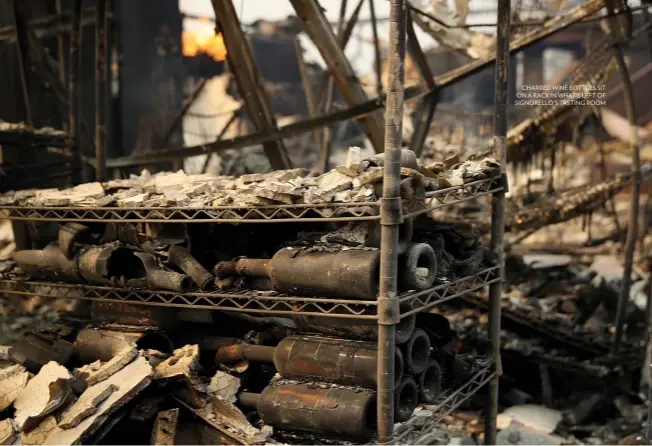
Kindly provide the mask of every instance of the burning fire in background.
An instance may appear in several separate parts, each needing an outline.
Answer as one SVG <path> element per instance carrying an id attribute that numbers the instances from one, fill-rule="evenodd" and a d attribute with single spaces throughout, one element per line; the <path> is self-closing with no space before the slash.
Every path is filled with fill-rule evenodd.
<path id="1" fill-rule="evenodd" d="M 208 18 L 202 20 L 188 19 L 186 17 L 182 34 L 182 51 L 184 56 L 191 57 L 203 52 L 211 57 L 216 61 L 220 62 L 226 60 L 227 50 L 221 33 L 215 34 L 214 25 L 210 23 Z"/>

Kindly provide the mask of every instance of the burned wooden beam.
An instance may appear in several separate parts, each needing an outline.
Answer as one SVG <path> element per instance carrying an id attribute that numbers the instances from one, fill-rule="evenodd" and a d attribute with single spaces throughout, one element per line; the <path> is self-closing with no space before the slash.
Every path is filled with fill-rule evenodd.
<path id="1" fill-rule="evenodd" d="M 158 413 L 152 433 L 151 444 L 156 445 L 174 445 L 180 409 L 176 408 L 165 411 L 162 411 Z"/>
<path id="2" fill-rule="evenodd" d="M 309 36 L 319 50 L 334 78 L 338 88 L 347 102 L 351 105 L 365 103 L 368 99 L 350 63 L 343 52 L 331 27 L 325 17 L 317 0 L 291 0 L 296 13 L 302 20 Z M 360 125 L 372 144 L 377 153 L 382 153 L 384 136 L 379 114 L 373 113 L 360 120 Z"/>
<path id="3" fill-rule="evenodd" d="M 227 58 L 230 69 L 234 75 L 240 94 L 244 99 L 251 120 L 258 131 L 273 132 L 278 130 L 275 118 L 249 45 L 231 1 L 212 0 L 212 4 L 228 51 Z M 273 169 L 291 169 L 291 163 L 281 138 L 271 138 L 263 143 L 263 147 Z"/>
<path id="4" fill-rule="evenodd" d="M 325 115 L 284 126 L 273 132 L 261 132 L 206 144 L 145 155 L 128 156 L 112 159 L 107 162 L 107 167 L 117 168 L 151 164 L 165 162 L 182 158 L 232 149 L 238 149 L 265 142 L 273 139 L 293 137 L 316 129 L 324 126 L 351 119 L 359 119 L 383 109 L 385 105 L 385 97 L 381 96 L 343 110 L 339 110 Z M 510 49 L 510 54 L 519 51 L 598 12 L 604 5 L 603 0 L 590 0 L 570 10 L 565 14 L 548 20 L 539 28 L 529 33 L 517 36 L 512 42 Z M 495 62 L 495 55 L 483 59 L 477 60 L 439 76 L 434 77 L 436 82 L 441 88 L 454 85 Z M 417 100 L 430 92 L 426 86 L 420 85 L 405 88 L 405 100 Z"/>
<path id="5" fill-rule="evenodd" d="M 452 13 L 447 7 L 445 3 L 433 2 L 428 13 L 433 17 L 437 18 L 438 21 L 433 20 L 420 13 L 411 12 L 412 19 L 420 28 L 443 46 L 473 59 L 485 58 L 494 52 L 495 39 L 466 28 L 454 27 L 458 24 L 456 14 Z"/>
<path id="6" fill-rule="evenodd" d="M 427 86 L 432 92 L 421 98 L 415 114 L 414 131 L 410 143 L 410 150 L 414 151 L 418 156 L 421 154 L 436 108 L 439 98 L 439 90 L 433 75 L 415 32 L 412 15 L 408 14 L 407 24 L 408 50 L 410 56 L 417 66 L 420 74 Z"/>

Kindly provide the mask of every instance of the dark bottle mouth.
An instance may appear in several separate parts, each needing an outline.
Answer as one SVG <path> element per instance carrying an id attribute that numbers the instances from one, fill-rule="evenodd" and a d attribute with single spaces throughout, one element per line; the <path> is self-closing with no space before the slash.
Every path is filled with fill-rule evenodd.
<path id="1" fill-rule="evenodd" d="M 431 360 L 427 368 L 419 377 L 420 397 L 420 401 L 426 403 L 433 403 L 439 395 L 441 391 L 441 386 L 442 374 L 441 369 L 438 363 L 432 360 Z"/>
<path id="2" fill-rule="evenodd" d="M 411 337 L 404 346 L 404 352 L 407 371 L 415 375 L 422 373 L 427 367 L 430 361 L 430 340 L 427 334 L 421 329 L 416 329 Z"/>
<path id="3" fill-rule="evenodd" d="M 375 395 L 372 395 L 369 399 L 365 407 L 363 419 L 363 436 L 365 441 L 369 440 L 374 434 L 377 430 L 377 399 Z"/>
<path id="4" fill-rule="evenodd" d="M 418 403 L 419 394 L 418 387 L 413 378 L 405 376 L 401 382 L 395 392 L 395 413 L 396 421 L 403 422 L 407 421 L 412 415 Z"/>

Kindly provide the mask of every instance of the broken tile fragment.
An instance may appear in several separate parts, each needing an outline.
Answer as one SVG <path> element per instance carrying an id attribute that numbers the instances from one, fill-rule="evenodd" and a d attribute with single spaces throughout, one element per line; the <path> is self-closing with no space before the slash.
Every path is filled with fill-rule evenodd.
<path id="1" fill-rule="evenodd" d="M 117 385 L 118 389 L 112 392 L 109 397 L 97 406 L 98 411 L 80 422 L 76 427 L 69 429 L 62 429 L 59 425 L 51 432 L 47 439 L 47 444 L 68 445 L 84 443 L 88 438 L 96 432 L 110 419 L 110 415 L 116 413 L 122 407 L 143 391 L 152 381 L 153 370 L 150 365 L 140 354 L 133 361 L 106 380 L 94 385 L 100 388 L 104 388 Z"/>
<path id="2" fill-rule="evenodd" d="M 97 385 L 87 388 L 84 392 L 70 408 L 62 415 L 62 419 L 58 426 L 64 429 L 70 429 L 76 427 L 81 421 L 97 412 L 100 404 L 105 400 L 115 391 L 119 389 L 118 385 L 110 384 L 106 386 Z"/>
<path id="3" fill-rule="evenodd" d="M 71 392 L 70 383 L 73 378 L 69 371 L 64 367 L 53 361 L 42 367 L 39 373 L 27 383 L 27 384 L 19 393 L 14 403 L 15 410 L 15 421 L 17 429 L 21 431 L 34 420 L 49 414 L 62 405 L 66 400 Z"/>
<path id="4" fill-rule="evenodd" d="M 86 365 L 76 371 L 76 378 L 83 380 L 90 386 L 105 380 L 131 362 L 138 355 L 136 344 L 133 342 L 117 334 L 95 329 L 84 329 L 78 334 L 75 344 L 79 352 L 80 359 L 87 361 L 92 360 L 96 361 Z"/>

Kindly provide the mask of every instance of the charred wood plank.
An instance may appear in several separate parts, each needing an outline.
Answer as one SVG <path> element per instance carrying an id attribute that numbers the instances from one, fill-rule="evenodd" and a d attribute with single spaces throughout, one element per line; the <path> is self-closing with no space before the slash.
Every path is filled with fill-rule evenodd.
<path id="1" fill-rule="evenodd" d="M 277 124 L 268 98 L 263 86 L 263 82 L 257 68 L 251 49 L 243 32 L 232 1 L 212 0 L 214 11 L 227 48 L 228 48 L 227 57 L 230 69 L 234 75 L 240 94 L 244 99 L 250 118 L 257 130 L 267 132 L 278 132 Z M 281 138 L 270 138 L 263 143 L 263 147 L 273 169 L 291 169 L 291 162 Z"/>

